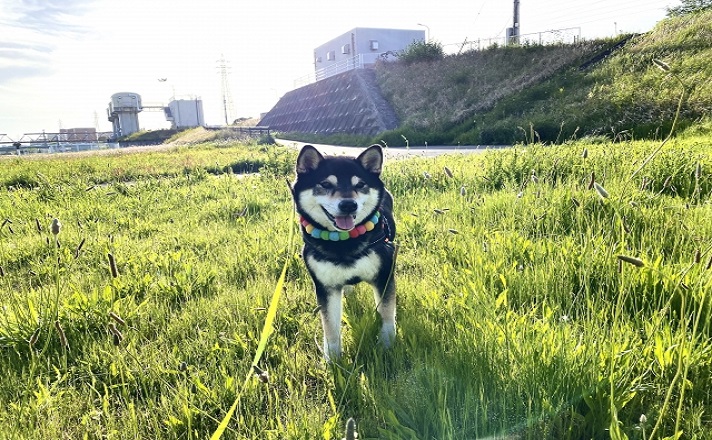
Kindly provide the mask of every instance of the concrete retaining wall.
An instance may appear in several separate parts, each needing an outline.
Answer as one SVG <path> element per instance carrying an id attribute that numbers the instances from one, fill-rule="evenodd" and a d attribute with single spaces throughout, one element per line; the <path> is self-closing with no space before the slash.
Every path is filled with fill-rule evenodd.
<path id="1" fill-rule="evenodd" d="M 289 92 L 282 97 L 272 110 L 267 113 L 258 124 L 262 126 L 268 126 L 273 131 L 327 134 L 344 133 L 367 135 L 374 135 L 387 130 L 395 129 L 398 125 L 398 120 L 390 104 L 384 99 L 376 82 L 374 69 L 357 69 L 336 75 Z"/>

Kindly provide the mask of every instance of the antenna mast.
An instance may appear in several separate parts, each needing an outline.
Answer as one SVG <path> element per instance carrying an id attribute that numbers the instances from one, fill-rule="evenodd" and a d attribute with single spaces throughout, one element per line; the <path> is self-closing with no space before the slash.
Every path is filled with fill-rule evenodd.
<path id="1" fill-rule="evenodd" d="M 231 70 L 229 63 L 225 58 L 223 54 L 221 54 L 221 58 L 217 61 L 221 79 L 221 91 L 223 102 L 224 119 L 225 125 L 229 125 L 234 112 L 233 103 L 229 83 L 229 73 Z"/>

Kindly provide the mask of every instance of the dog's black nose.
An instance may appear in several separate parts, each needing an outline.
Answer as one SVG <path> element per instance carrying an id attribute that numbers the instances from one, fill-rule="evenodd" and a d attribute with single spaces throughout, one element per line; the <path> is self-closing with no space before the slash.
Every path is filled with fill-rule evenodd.
<path id="1" fill-rule="evenodd" d="M 345 200 L 340 201 L 338 206 L 340 211 L 344 213 L 352 213 L 356 211 L 358 207 L 357 203 L 353 200 L 349 199 L 345 199 Z"/>

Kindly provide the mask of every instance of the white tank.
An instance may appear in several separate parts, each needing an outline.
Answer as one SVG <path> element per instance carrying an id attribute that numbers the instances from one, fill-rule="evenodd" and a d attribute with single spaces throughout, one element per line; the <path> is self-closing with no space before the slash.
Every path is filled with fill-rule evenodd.
<path id="1" fill-rule="evenodd" d="M 124 92 L 116 93 L 111 96 L 111 106 L 116 109 L 120 108 L 127 109 L 129 108 L 138 110 L 139 112 L 142 107 L 140 95 L 136 93 Z"/>

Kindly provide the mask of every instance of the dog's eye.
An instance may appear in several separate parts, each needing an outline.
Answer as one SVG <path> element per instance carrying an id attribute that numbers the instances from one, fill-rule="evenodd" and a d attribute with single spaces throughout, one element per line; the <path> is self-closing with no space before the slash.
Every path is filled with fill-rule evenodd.
<path id="1" fill-rule="evenodd" d="M 331 182 L 327 181 L 323 181 L 319 184 L 323 189 L 330 190 L 334 188 L 334 186 Z"/>
<path id="2" fill-rule="evenodd" d="M 360 181 L 354 185 L 354 187 L 356 190 L 360 190 L 364 188 L 366 186 L 365 182 L 361 181 Z"/>

